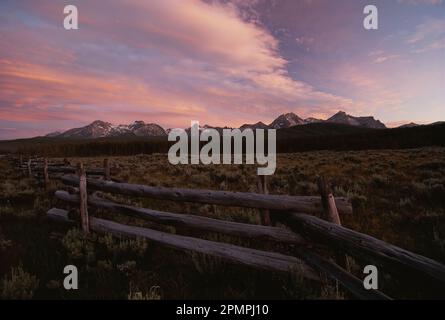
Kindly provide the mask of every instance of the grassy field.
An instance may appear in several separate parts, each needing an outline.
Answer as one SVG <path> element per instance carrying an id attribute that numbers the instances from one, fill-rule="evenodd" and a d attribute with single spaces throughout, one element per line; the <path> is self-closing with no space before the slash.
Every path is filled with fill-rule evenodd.
<path id="1" fill-rule="evenodd" d="M 214 258 L 162 248 L 146 241 L 117 239 L 104 235 L 84 235 L 76 229 L 48 222 L 45 218 L 46 211 L 53 206 L 63 207 L 54 198 L 53 193 L 61 185 L 55 179 L 50 190 L 45 191 L 37 182 L 16 171 L 4 159 L 0 159 L 0 298 L 98 298 L 141 299 L 196 298 L 257 298 L 298 299 L 329 298 L 340 299 L 348 297 L 333 282 L 326 280 L 321 286 L 308 283 L 299 278 L 298 273 L 286 277 L 229 264 Z M 276 194 L 305 195 L 317 195 L 316 176 L 321 175 L 327 176 L 332 183 L 335 196 L 345 196 L 351 199 L 355 214 L 341 216 L 343 225 L 445 263 L 445 148 L 432 147 L 419 149 L 335 152 L 331 151 L 319 151 L 278 155 L 277 171 L 269 180 L 270 192 Z M 165 154 L 110 157 L 113 166 L 119 167 L 117 178 L 133 183 L 172 187 L 206 188 L 219 190 L 256 191 L 256 168 L 248 166 L 171 166 Z M 185 204 L 162 201 L 106 195 L 115 200 L 149 208 L 175 212 L 190 213 L 248 223 L 260 223 L 258 211 L 251 209 L 229 208 L 210 205 Z M 80 270 L 80 289 L 74 292 L 63 290 L 63 266 L 74 263 Z M 97 210 L 92 214 L 130 224 L 148 226 L 168 232 L 177 232 L 173 227 L 161 227 L 136 219 Z M 204 238 L 264 248 L 263 244 L 206 233 Z M 69 158 L 73 164 L 81 161 L 88 167 L 102 166 L 103 157 L 89 158 Z M 401 289 L 387 284 L 387 290 L 396 296 L 414 298 L 423 296 L 406 295 Z M 291 249 L 265 244 L 267 249 L 286 252 Z M 356 271 L 363 267 L 356 262 L 351 264 Z"/>

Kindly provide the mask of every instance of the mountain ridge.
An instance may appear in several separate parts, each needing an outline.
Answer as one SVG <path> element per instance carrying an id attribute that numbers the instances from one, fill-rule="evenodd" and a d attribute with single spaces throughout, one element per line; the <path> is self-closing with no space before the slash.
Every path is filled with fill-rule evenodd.
<path id="1" fill-rule="evenodd" d="M 343 111 L 340 111 L 325 121 L 328 122 L 342 124 L 346 124 L 354 126 L 358 126 L 376 129 L 385 129 L 386 127 L 383 123 L 371 116 L 359 117 L 352 116 L 348 114 Z"/>
<path id="2" fill-rule="evenodd" d="M 146 123 L 141 120 L 137 120 L 130 124 L 126 124 L 115 125 L 111 123 L 100 120 L 96 120 L 85 126 L 71 129 L 61 132 L 56 131 L 48 134 L 44 137 L 69 138 L 84 138 L 91 139 L 107 137 L 126 136 L 153 137 L 167 136 L 171 129 L 165 129 L 155 123 Z M 360 117 L 353 116 L 348 114 L 343 111 L 339 111 L 328 119 L 324 120 L 311 117 L 304 119 L 292 112 L 281 114 L 268 125 L 261 121 L 251 124 L 244 124 L 238 128 L 241 130 L 250 129 L 284 129 L 304 125 L 316 123 L 333 123 L 375 129 L 383 129 L 387 127 L 381 121 L 377 120 L 372 116 Z M 221 127 L 204 125 L 199 130 L 211 128 L 221 131 L 225 128 L 232 129 L 229 127 Z"/>
<path id="3" fill-rule="evenodd" d="M 151 123 L 147 124 L 143 121 L 136 121 L 128 125 L 114 125 L 109 122 L 98 120 L 96 120 L 91 123 L 83 127 L 69 129 L 59 134 L 53 133 L 46 135 L 47 137 L 68 138 L 96 138 L 122 136 L 166 136 L 167 134 L 163 128 L 157 124 Z"/>

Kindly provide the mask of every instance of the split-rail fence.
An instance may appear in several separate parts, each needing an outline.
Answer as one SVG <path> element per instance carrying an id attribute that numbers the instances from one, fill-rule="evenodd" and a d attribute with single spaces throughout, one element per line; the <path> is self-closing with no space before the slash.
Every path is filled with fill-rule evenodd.
<path id="1" fill-rule="evenodd" d="M 233 263 L 281 273 L 297 272 L 309 281 L 321 282 L 323 275 L 334 279 L 353 297 L 359 299 L 392 299 L 380 290 L 366 290 L 362 279 L 349 271 L 348 258 L 374 265 L 383 273 L 388 273 L 400 281 L 427 281 L 436 289 L 445 288 L 445 266 L 436 261 L 342 226 L 340 216 L 352 214 L 352 207 L 347 199 L 333 196 L 328 184 L 322 176 L 318 181 L 320 196 L 294 196 L 269 194 L 266 177 L 258 178 L 258 193 L 252 193 L 161 187 L 131 184 L 111 178 L 110 162 L 105 158 L 103 168 L 86 169 L 80 162 L 76 168 L 66 161 L 50 164 L 47 159 L 30 159 L 25 163 L 22 159 L 13 158 L 14 163 L 29 174 L 43 180 L 45 187 L 49 185 L 50 174 L 61 180 L 66 188 L 55 192 L 56 198 L 77 208 L 77 210 L 51 209 L 47 212 L 48 218 L 64 223 L 77 224 L 86 232 L 108 233 L 121 237 L 140 237 L 170 248 L 200 253 L 220 258 Z M 160 211 L 113 202 L 100 196 L 100 192 L 172 201 L 258 209 L 262 225 L 247 224 L 195 215 Z M 261 250 L 177 234 L 172 234 L 151 229 L 122 224 L 90 216 L 88 208 L 100 208 L 144 219 L 157 224 L 174 226 L 181 230 L 218 233 L 253 240 L 283 244 L 292 254 Z M 318 253 L 320 248 L 334 252 L 329 259 Z M 313 215 L 318 213 L 322 218 Z"/>

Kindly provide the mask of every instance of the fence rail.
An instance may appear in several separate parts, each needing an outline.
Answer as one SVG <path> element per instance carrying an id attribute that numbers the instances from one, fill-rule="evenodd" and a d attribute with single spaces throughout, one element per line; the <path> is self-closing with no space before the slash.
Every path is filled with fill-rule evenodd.
<path id="1" fill-rule="evenodd" d="M 291 213 L 280 217 L 293 230 L 300 233 L 309 239 L 325 245 L 334 249 L 338 249 L 361 258 L 377 265 L 383 265 L 393 270 L 403 270 L 412 274 L 429 276 L 433 279 L 442 283 L 445 285 L 445 266 L 429 258 L 416 254 L 362 233 L 340 226 L 333 224 L 310 215 L 298 213 Z"/>
<path id="2" fill-rule="evenodd" d="M 320 196 L 292 196 L 237 192 L 206 190 L 175 188 L 156 187 L 124 183 L 118 183 L 94 179 L 87 179 L 88 189 L 120 194 L 144 197 L 162 200 L 166 200 L 218 205 L 262 209 L 276 210 L 280 211 L 287 210 L 299 212 L 318 213 L 323 210 Z M 352 207 L 345 198 L 335 198 L 335 204 L 341 213 L 348 214 L 352 213 Z M 73 186 L 78 186 L 79 178 L 71 175 L 62 177 L 63 183 Z"/>
<path id="3" fill-rule="evenodd" d="M 144 238 L 165 246 L 176 249 L 187 250 L 210 255 L 227 260 L 232 262 L 239 263 L 249 266 L 274 271 L 287 272 L 296 266 L 305 278 L 319 281 L 319 276 L 313 269 L 309 267 L 301 260 L 297 258 L 277 253 L 247 248 L 224 243 L 217 242 L 201 239 L 162 232 L 156 230 L 126 225 L 107 220 L 90 217 L 90 226 L 91 230 L 103 233 L 110 233 L 117 236 L 138 237 Z M 68 211 L 54 208 L 48 211 L 48 217 L 58 221 L 72 223 L 75 221 L 68 219 Z"/>
<path id="4" fill-rule="evenodd" d="M 154 222 L 168 224 L 173 226 L 191 229 L 199 231 L 215 232 L 226 233 L 224 234 L 245 238 L 266 239 L 278 242 L 293 244 L 300 244 L 304 243 L 304 239 L 293 232 L 286 229 L 275 227 L 263 226 L 234 222 L 187 214 L 182 214 L 158 211 L 149 209 L 120 204 L 105 200 L 93 195 L 88 197 L 88 205 L 94 207 L 108 209 L 117 212 L 123 213 Z M 67 191 L 55 191 L 56 198 L 69 203 L 78 204 L 81 198 L 77 195 L 69 194 Z"/>

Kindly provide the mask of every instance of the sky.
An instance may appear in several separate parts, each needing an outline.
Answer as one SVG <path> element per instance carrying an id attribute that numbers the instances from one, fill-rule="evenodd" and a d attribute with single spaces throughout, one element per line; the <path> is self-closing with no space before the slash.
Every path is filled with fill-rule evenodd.
<path id="1" fill-rule="evenodd" d="M 410 122 L 429 123 L 445 119 L 445 0 L 152 0 L 148 1 L 132 0 L 0 0 L 0 140 L 35 136 L 85 125 L 98 119 L 117 124 L 127 124 L 136 120 L 157 123 L 165 128 L 188 127 L 193 119 L 214 126 L 238 126 L 259 121 L 269 123 L 281 113 L 293 112 L 304 118 L 309 117 L 326 118 L 341 110 L 356 116 L 373 115 L 391 127 Z M 65 30 L 63 9 L 66 5 L 76 5 L 79 12 L 79 30 Z M 363 8 L 370 4 L 378 6 L 379 30 L 365 30 Z"/>

